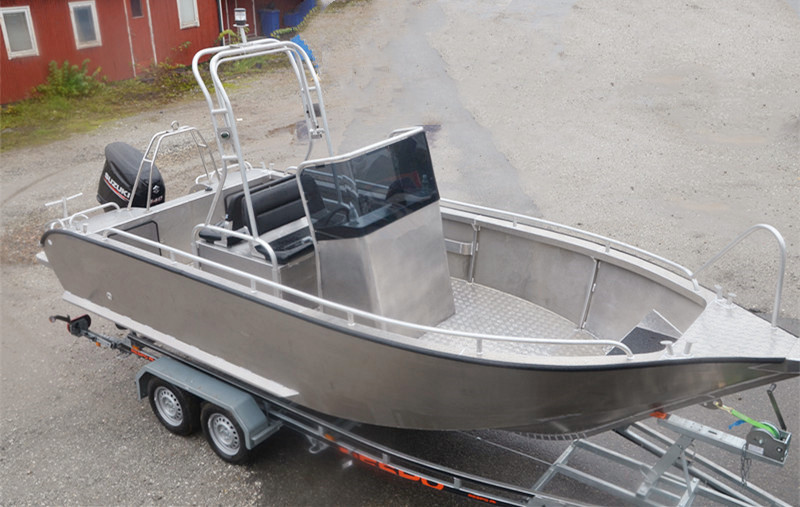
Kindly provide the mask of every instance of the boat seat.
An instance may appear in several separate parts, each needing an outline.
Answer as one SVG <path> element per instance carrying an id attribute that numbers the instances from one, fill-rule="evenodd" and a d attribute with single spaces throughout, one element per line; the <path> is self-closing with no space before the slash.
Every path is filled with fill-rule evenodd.
<path id="1" fill-rule="evenodd" d="M 309 229 L 305 220 L 305 212 L 295 176 L 293 175 L 258 186 L 251 190 L 251 194 L 256 228 L 261 238 L 268 242 L 275 253 L 277 263 L 281 266 L 310 253 L 314 248 Z M 247 229 L 252 231 L 244 191 L 229 195 L 226 199 L 226 217 L 231 221 L 233 230 Z M 261 246 L 256 246 L 256 250 L 269 261 L 268 251 Z M 238 244 L 241 239 L 228 237 L 228 247 Z M 270 233 L 279 230 L 279 235 Z M 285 227 L 293 223 L 296 227 Z"/>
<path id="2" fill-rule="evenodd" d="M 275 254 L 278 265 L 284 265 L 314 250 L 313 242 L 310 236 L 310 232 L 308 227 L 304 227 L 294 232 L 275 240 L 268 242 Z M 255 250 L 269 260 L 269 255 L 266 249 L 260 245 L 256 245 Z"/>
<path id="3" fill-rule="evenodd" d="M 245 220 L 247 216 L 244 195 L 244 190 L 232 193 L 226 196 L 224 201 L 226 213 L 225 217 L 231 224 L 233 230 L 239 230 L 245 227 Z M 280 179 L 266 182 L 250 188 L 251 196 L 269 187 L 282 184 L 288 181 L 295 182 L 295 176 L 291 175 Z M 228 237 L 228 247 L 241 241 L 239 238 Z"/>

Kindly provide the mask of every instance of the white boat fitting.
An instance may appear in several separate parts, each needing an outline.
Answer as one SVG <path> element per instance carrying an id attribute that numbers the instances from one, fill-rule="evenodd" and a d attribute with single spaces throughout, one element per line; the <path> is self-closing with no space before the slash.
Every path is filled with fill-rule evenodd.
<path id="1" fill-rule="evenodd" d="M 640 249 L 587 232 L 522 215 L 441 199 L 423 128 L 400 129 L 384 140 L 350 153 L 334 155 L 319 80 L 307 55 L 295 43 L 268 39 L 202 50 L 195 56 L 193 70 L 209 106 L 217 151 L 216 159 L 197 129 L 176 126 L 155 136 L 144 154 L 125 145 L 110 145 L 98 195 L 101 205 L 51 222 L 42 238 L 41 261 L 52 267 L 64 289 L 65 300 L 135 332 L 171 354 L 312 410 L 350 420 L 392 427 L 441 430 L 512 429 L 547 438 L 575 438 L 630 424 L 656 411 L 668 411 L 800 375 L 800 340 L 777 326 L 785 259 L 784 239 L 767 224 L 751 228 L 698 270 L 692 270 Z M 323 139 L 328 157 L 305 161 L 285 171 L 253 168 L 245 159 L 231 102 L 218 72 L 221 65 L 246 58 L 285 54 L 297 79 L 312 153 L 314 141 Z M 773 235 L 781 258 L 771 323 L 698 283 L 697 275 L 756 230 Z M 169 199 L 155 161 L 162 139 L 178 134 L 191 135 L 203 157 L 204 172 L 191 194 Z M 202 79 L 200 62 L 206 58 L 214 95 Z"/>

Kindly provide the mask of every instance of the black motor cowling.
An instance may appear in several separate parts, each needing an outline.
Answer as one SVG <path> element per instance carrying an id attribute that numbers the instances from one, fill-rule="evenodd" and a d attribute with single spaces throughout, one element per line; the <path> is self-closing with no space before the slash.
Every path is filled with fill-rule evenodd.
<path id="1" fill-rule="evenodd" d="M 98 187 L 97 199 L 100 204 L 111 202 L 118 204 L 121 208 L 128 206 L 137 172 L 144 155 L 141 151 L 123 142 L 115 142 L 106 146 L 105 153 L 106 160 Z M 147 199 L 149 180 L 149 164 L 145 162 L 133 200 L 132 207 L 147 207 Z M 151 206 L 165 202 L 165 186 L 161 175 L 157 167 L 153 165 L 152 172 L 152 189 L 150 202 Z"/>

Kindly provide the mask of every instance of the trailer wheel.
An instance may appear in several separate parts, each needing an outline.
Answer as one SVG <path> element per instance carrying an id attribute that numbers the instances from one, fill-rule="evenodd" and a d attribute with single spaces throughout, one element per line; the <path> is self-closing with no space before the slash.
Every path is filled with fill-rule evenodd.
<path id="1" fill-rule="evenodd" d="M 159 421 L 171 432 L 183 436 L 189 435 L 196 430 L 199 417 L 199 405 L 196 397 L 154 376 L 148 384 L 148 395 L 151 407 Z"/>
<path id="2" fill-rule="evenodd" d="M 243 464 L 250 458 L 250 451 L 246 448 L 242 429 L 230 413 L 210 403 L 205 403 L 202 409 L 201 416 L 202 430 L 211 448 L 224 460 L 233 464 Z"/>

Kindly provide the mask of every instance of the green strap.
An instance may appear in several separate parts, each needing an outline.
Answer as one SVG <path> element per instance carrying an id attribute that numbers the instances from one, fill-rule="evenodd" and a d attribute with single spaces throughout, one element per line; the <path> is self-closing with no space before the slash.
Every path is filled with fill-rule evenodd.
<path id="1" fill-rule="evenodd" d="M 757 421 L 738 411 L 719 402 L 715 403 L 718 408 L 727 412 L 739 419 L 753 426 L 769 432 L 775 438 L 780 439 L 780 434 L 776 428 L 768 424 Z"/>
<path id="2" fill-rule="evenodd" d="M 773 427 L 771 425 L 756 421 L 749 417 L 741 413 L 732 408 L 730 414 L 750 424 L 755 427 L 765 430 L 772 434 L 774 438 L 780 439 L 780 435 L 778 431 Z"/>

